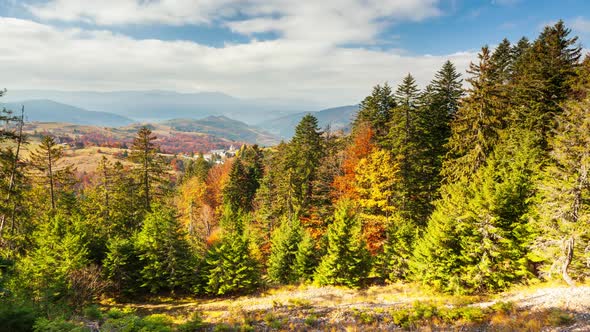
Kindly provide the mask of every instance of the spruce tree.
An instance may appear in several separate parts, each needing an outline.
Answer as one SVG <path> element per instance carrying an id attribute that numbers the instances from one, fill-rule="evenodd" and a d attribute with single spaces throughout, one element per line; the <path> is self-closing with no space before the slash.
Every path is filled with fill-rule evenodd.
<path id="1" fill-rule="evenodd" d="M 250 195 L 248 188 L 249 176 L 244 166 L 239 158 L 236 158 L 233 162 L 228 181 L 223 190 L 224 204 L 230 207 L 234 211 L 242 210 L 243 211 L 249 211 L 251 208 L 252 198 Z"/>
<path id="2" fill-rule="evenodd" d="M 424 124 L 420 119 L 420 94 L 414 79 L 409 73 L 397 89 L 395 95 L 397 105 L 392 111 L 392 118 L 390 126 L 387 145 L 399 166 L 399 180 L 395 185 L 394 190 L 399 194 L 398 199 L 392 201 L 401 217 L 410 222 L 415 223 L 425 219 L 429 213 L 430 209 L 428 200 L 429 196 L 423 185 L 423 164 L 420 159 L 426 152 L 427 147 L 422 143 L 424 128 L 420 126 Z"/>
<path id="3" fill-rule="evenodd" d="M 465 176 L 469 177 L 476 172 L 478 168 L 484 165 L 487 157 L 498 141 L 499 131 L 505 127 L 505 109 L 501 108 L 502 103 L 498 86 L 494 80 L 494 70 L 489 49 L 486 45 L 478 55 L 479 62 L 470 64 L 468 72 L 472 76 L 466 80 L 471 84 L 468 96 L 464 99 L 451 125 L 452 133 L 447 146 L 449 153 L 443 165 L 443 173 L 447 181 L 456 181 Z"/>
<path id="4" fill-rule="evenodd" d="M 22 156 L 22 148 L 27 142 L 26 136 L 23 132 L 24 120 L 24 106 L 21 110 L 20 117 L 12 116 L 12 112 L 5 109 L 0 110 L 0 122 L 4 122 L 4 127 L 0 129 L 0 145 L 6 145 L 0 149 L 0 203 L 0 241 L 0 247 L 6 245 L 4 231 L 7 226 L 9 227 L 9 237 L 13 236 L 17 227 L 17 216 L 22 214 L 24 195 L 24 190 L 28 183 L 27 177 L 25 173 L 25 163 Z M 9 238 L 10 246 L 14 248 L 15 243 Z M 13 143 L 8 145 L 4 144 L 7 140 Z M 0 91 L 0 97 L 3 95 L 4 91 Z"/>
<path id="5" fill-rule="evenodd" d="M 418 171 L 417 180 L 420 196 L 423 201 L 423 213 L 415 219 L 418 225 L 425 225 L 428 216 L 433 210 L 432 202 L 438 198 L 438 192 L 442 179 L 441 172 L 444 158 L 448 152 L 447 144 L 451 135 L 451 123 L 458 111 L 460 100 L 464 94 L 461 76 L 451 62 L 447 61 L 437 73 L 432 81 L 421 96 L 421 104 L 417 114 L 416 135 L 420 147 L 417 165 Z"/>
<path id="6" fill-rule="evenodd" d="M 305 215 L 307 214 L 312 202 L 313 186 L 314 180 L 316 179 L 318 166 L 323 156 L 322 133 L 319 128 L 317 118 L 310 114 L 304 116 L 296 127 L 294 136 L 289 144 L 285 163 L 282 176 L 282 181 L 287 181 L 288 185 L 288 193 L 289 207 L 291 214 L 298 213 Z"/>
<path id="7" fill-rule="evenodd" d="M 505 85 L 511 80 L 512 76 L 511 70 L 514 57 L 513 49 L 509 41 L 505 38 L 495 49 L 492 54 L 490 58 L 490 62 L 492 67 L 492 79 L 496 84 L 501 85 Z"/>
<path id="8" fill-rule="evenodd" d="M 395 213 L 388 217 L 386 233 L 386 238 L 384 242 L 382 252 L 377 256 L 374 268 L 377 275 L 384 280 L 392 282 L 408 279 L 409 271 L 409 262 L 411 259 L 415 241 L 418 233 L 416 225 L 401 218 Z"/>
<path id="9" fill-rule="evenodd" d="M 174 215 L 174 211 L 158 205 L 154 210 L 146 216 L 141 229 L 135 240 L 137 255 L 142 267 L 140 273 L 141 286 L 154 294 L 162 289 L 171 290 L 180 289 L 189 290 L 192 273 L 195 267 L 195 261 L 185 237 Z"/>
<path id="10" fill-rule="evenodd" d="M 299 218 L 293 218 L 293 220 L 284 219 L 282 225 L 274 231 L 271 241 L 271 250 L 268 262 L 268 277 L 272 280 L 279 283 L 289 283 L 297 281 L 299 278 L 296 268 L 296 258 L 299 246 L 302 240 L 303 232 Z"/>
<path id="11" fill-rule="evenodd" d="M 71 217 L 58 214 L 43 224 L 34 232 L 35 246 L 30 253 L 16 264 L 16 277 L 12 284 L 16 288 L 11 290 L 16 294 L 39 304 L 45 311 L 59 303 L 68 304 L 70 300 L 76 296 L 75 291 L 72 287 L 71 278 L 72 274 L 88 265 L 88 253 L 83 236 L 77 232 L 74 226 L 76 221 Z"/>
<path id="12" fill-rule="evenodd" d="M 223 190 L 224 203 L 230 206 L 235 212 L 239 209 L 248 212 L 252 210 L 256 192 L 260 186 L 260 182 L 263 176 L 262 154 L 257 145 L 250 147 L 243 146 L 233 162 L 228 181 Z"/>
<path id="13" fill-rule="evenodd" d="M 106 254 L 102 263 L 105 273 L 105 278 L 112 283 L 114 290 L 118 293 L 126 295 L 131 295 L 140 291 L 142 287 L 141 277 L 142 263 L 139 259 L 138 252 L 135 247 L 134 241 L 137 237 L 125 238 L 117 236 L 109 238 L 106 244 Z"/>
<path id="14" fill-rule="evenodd" d="M 294 263 L 293 270 L 298 277 L 299 280 L 305 281 L 309 281 L 313 280 L 315 270 L 318 264 L 317 259 L 317 254 L 314 239 L 305 228 L 302 232 L 302 236 L 301 240 L 298 245 Z"/>
<path id="15" fill-rule="evenodd" d="M 191 177 L 197 177 L 199 180 L 204 182 L 206 180 L 209 170 L 212 166 L 211 163 L 205 160 L 203 153 L 199 153 L 198 157 L 195 160 L 189 159 L 186 165 L 182 178 L 182 182 L 188 181 Z"/>
<path id="16" fill-rule="evenodd" d="M 396 101 L 391 88 L 386 82 L 384 85 L 378 85 L 374 87 L 372 93 L 363 100 L 359 106 L 359 110 L 356 115 L 352 125 L 353 132 L 364 125 L 369 124 L 372 130 L 375 134 L 375 140 L 379 145 L 385 142 L 385 139 L 389 132 L 389 126 L 392 119 L 392 110 L 396 105 Z"/>
<path id="17" fill-rule="evenodd" d="M 81 209 L 87 220 L 87 225 L 95 229 L 97 235 L 102 234 L 103 240 L 115 236 L 131 236 L 134 232 L 139 230 L 140 223 L 143 218 L 142 207 L 142 198 L 138 192 L 136 184 L 133 178 L 128 173 L 120 162 L 113 163 L 103 156 L 97 167 L 96 174 L 90 185 L 84 188 L 81 202 Z"/>
<path id="18" fill-rule="evenodd" d="M 527 58 L 529 57 L 528 53 L 530 49 L 531 45 L 530 41 L 526 37 L 522 37 L 517 43 L 516 45 L 513 45 L 511 52 L 512 59 L 510 63 L 511 63 L 509 70 L 511 74 L 512 78 L 511 85 L 513 86 L 517 85 L 516 78 L 522 78 L 527 65 Z"/>
<path id="19" fill-rule="evenodd" d="M 158 153 L 158 145 L 154 142 L 157 138 L 147 126 L 140 128 L 133 142 L 131 155 L 129 159 L 138 165 L 135 170 L 143 203 L 143 209 L 146 211 L 151 211 L 151 205 L 158 190 L 158 186 L 164 182 L 165 166 L 161 157 Z"/>
<path id="20" fill-rule="evenodd" d="M 260 273 L 259 264 L 253 257 L 249 247 L 249 242 L 241 232 L 233 231 L 225 233 L 220 242 L 212 247 L 207 254 L 205 266 L 202 271 L 205 282 L 204 290 L 210 294 L 217 295 L 247 293 L 252 291 L 260 284 Z"/>
<path id="21" fill-rule="evenodd" d="M 67 199 L 71 194 L 72 187 L 74 183 L 74 169 L 72 165 L 62 165 L 60 160 L 63 156 L 63 147 L 57 144 L 52 136 L 44 136 L 38 148 L 30 154 L 30 163 L 34 170 L 39 176 L 41 184 L 48 192 L 48 204 L 51 212 L 55 212 L 60 200 L 68 203 Z M 68 210 L 72 208 L 72 204 L 65 204 L 61 207 Z"/>
<path id="22" fill-rule="evenodd" d="M 570 31 L 561 20 L 554 25 L 545 27 L 539 36 L 532 44 L 529 51 L 525 53 L 523 60 L 523 67 L 520 74 L 515 80 L 515 98 L 518 106 L 514 115 L 514 122 L 526 128 L 540 133 L 542 139 L 540 143 L 543 148 L 547 148 L 547 139 L 552 135 L 552 130 L 555 126 L 555 117 L 562 112 L 562 103 L 572 94 L 572 84 L 581 56 L 581 48 L 578 44 L 578 37 L 570 37 Z"/>
<path id="23" fill-rule="evenodd" d="M 329 227 L 327 234 L 327 252 L 322 258 L 314 279 L 317 284 L 322 285 L 344 285 L 350 287 L 358 287 L 363 279 L 367 277 L 370 269 L 370 259 L 366 244 L 362 237 L 360 220 L 357 216 L 352 202 L 346 200 L 339 203 L 336 209 L 333 222 Z"/>
<path id="24" fill-rule="evenodd" d="M 283 153 L 286 149 L 286 144 L 282 143 L 276 148 L 277 152 L 267 153 L 265 157 L 265 171 L 260 183 L 260 188 L 257 190 L 254 201 L 256 219 L 259 220 L 261 229 L 263 229 L 267 243 L 270 241 L 271 234 L 276 228 L 280 226 L 280 216 L 286 215 L 288 210 L 286 200 L 289 194 L 284 194 L 281 189 L 287 186 L 286 181 L 280 181 L 282 168 L 280 167 L 281 161 L 284 157 Z"/>
<path id="25" fill-rule="evenodd" d="M 423 236 L 417 243 L 411 263 L 411 268 L 415 278 L 442 291 L 456 293 L 475 293 L 501 290 L 518 281 L 525 279 L 530 276 L 528 249 L 531 238 L 531 228 L 528 222 L 534 190 L 535 176 L 538 170 L 540 152 L 536 147 L 538 143 L 533 132 L 513 131 L 503 136 L 502 141 L 488 158 L 485 165 L 479 168 L 471 178 L 462 177 L 459 181 L 447 184 L 442 188 L 442 199 L 435 203 L 436 207 Z"/>
<path id="26" fill-rule="evenodd" d="M 537 253 L 546 260 L 546 265 L 542 275 L 549 277 L 553 274 L 559 274 L 568 284 L 574 284 L 574 279 L 581 279 L 589 275 L 587 265 L 590 258 L 590 149 L 590 97 L 580 102 L 574 101 L 567 103 L 563 113 L 558 119 L 558 125 L 555 136 L 550 142 L 551 149 L 549 166 L 544 170 L 543 179 L 540 184 L 540 200 L 538 206 L 538 220 L 536 225 L 539 229 L 539 235 L 536 240 L 535 247 Z"/>

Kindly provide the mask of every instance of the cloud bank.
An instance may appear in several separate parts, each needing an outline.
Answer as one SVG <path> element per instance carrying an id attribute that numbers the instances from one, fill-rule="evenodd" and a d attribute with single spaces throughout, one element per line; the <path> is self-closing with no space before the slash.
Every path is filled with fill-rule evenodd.
<path id="1" fill-rule="evenodd" d="M 357 102 L 370 91 L 373 85 L 387 81 L 396 84 L 410 71 L 424 85 L 448 58 L 462 71 L 475 56 L 470 51 L 442 56 L 410 55 L 398 50 L 385 50 L 371 47 L 383 29 L 402 21 L 419 21 L 442 14 L 436 0 L 395 1 L 391 0 L 294 1 L 280 0 L 163 0 L 159 1 L 113 0 L 91 1 L 55 0 L 40 4 L 28 4 L 27 9 L 41 21 L 0 17 L 0 62 L 2 66 L 2 85 L 10 89 L 101 90 L 160 89 L 182 91 L 219 91 L 241 97 L 258 98 L 293 98 L 313 100 L 326 105 L 338 105 Z M 249 42 L 241 44 L 226 44 L 222 47 L 214 47 L 190 41 L 169 41 L 154 39 L 137 39 L 112 32 L 112 25 L 157 24 L 165 25 L 210 24 L 226 26 L 236 33 L 252 36 Z M 271 40 L 256 40 L 256 33 L 275 32 L 277 37 Z M 57 25 L 52 21 L 75 22 L 65 26 Z M 83 21 L 88 28 L 70 28 Z M 351 43 L 359 43 L 357 47 L 345 47 Z"/>

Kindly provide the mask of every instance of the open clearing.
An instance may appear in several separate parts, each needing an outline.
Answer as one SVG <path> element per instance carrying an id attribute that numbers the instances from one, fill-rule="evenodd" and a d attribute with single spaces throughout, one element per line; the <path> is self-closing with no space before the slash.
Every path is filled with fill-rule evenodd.
<path id="1" fill-rule="evenodd" d="M 294 286 L 268 289 L 256 295 L 220 299 L 170 298 L 156 298 L 146 302 L 118 303 L 103 301 L 104 306 L 127 308 L 140 315 L 165 314 L 180 324 L 195 312 L 200 312 L 205 324 L 205 330 L 308 331 L 397 331 L 401 330 L 464 331 L 590 331 L 590 285 L 574 287 L 552 284 L 546 284 L 516 289 L 492 296 L 448 296 L 425 291 L 414 285 L 397 284 L 385 286 L 374 286 L 366 289 L 356 290 L 334 287 Z"/>

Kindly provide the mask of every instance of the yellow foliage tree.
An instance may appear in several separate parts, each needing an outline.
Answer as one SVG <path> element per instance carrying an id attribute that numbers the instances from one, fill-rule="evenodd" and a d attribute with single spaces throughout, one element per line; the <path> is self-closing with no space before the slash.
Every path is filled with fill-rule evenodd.
<path id="1" fill-rule="evenodd" d="M 186 231 L 191 241 L 195 243 L 204 243 L 204 240 L 211 235 L 213 227 L 214 218 L 207 213 L 212 209 L 205 202 L 207 187 L 203 181 L 196 176 L 182 183 L 179 188 L 176 203 L 179 213 L 179 220 L 183 227 Z"/>
<path id="2" fill-rule="evenodd" d="M 355 188 L 358 195 L 358 201 L 359 205 L 362 209 L 361 218 L 363 222 L 363 233 L 367 241 L 371 253 L 374 254 L 381 252 L 386 238 L 386 233 L 389 219 L 395 211 L 392 201 L 397 198 L 394 189 L 395 185 L 399 180 L 399 166 L 388 151 L 381 149 L 376 149 L 368 156 L 360 160 L 355 171 Z"/>

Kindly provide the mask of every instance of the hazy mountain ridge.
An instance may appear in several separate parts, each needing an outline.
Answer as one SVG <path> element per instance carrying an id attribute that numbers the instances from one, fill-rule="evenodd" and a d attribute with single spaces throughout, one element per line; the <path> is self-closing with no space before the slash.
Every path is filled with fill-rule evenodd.
<path id="1" fill-rule="evenodd" d="M 325 129 L 328 125 L 333 130 L 341 130 L 348 131 L 350 128 L 350 124 L 354 116 L 358 110 L 358 104 L 338 107 L 330 108 L 315 112 L 302 112 L 285 116 L 278 118 L 265 121 L 258 123 L 257 126 L 266 130 L 273 134 L 285 139 L 289 139 L 294 135 L 295 128 L 303 116 L 307 114 L 312 114 L 318 119 L 318 123 L 321 129 Z"/>
<path id="2" fill-rule="evenodd" d="M 290 114 L 302 112 L 302 110 L 323 108 L 319 104 L 303 100 L 261 99 L 242 99 L 218 92 L 181 93 L 170 91 L 153 90 L 141 91 L 114 91 L 110 92 L 78 91 L 26 90 L 11 90 L 2 98 L 9 102 L 33 99 L 47 99 L 74 106 L 91 111 L 104 111 L 124 116 L 140 122 L 152 122 L 180 118 L 188 118 L 197 119 L 213 115 L 223 115 L 250 124 L 254 124 L 269 118 L 276 118 Z"/>
<path id="3" fill-rule="evenodd" d="M 109 112 L 92 111 L 79 107 L 47 99 L 39 99 L 5 103 L 0 105 L 15 111 L 20 110 L 21 104 L 25 106 L 25 120 L 29 122 L 61 122 L 76 125 L 84 125 L 102 127 L 122 128 L 134 123 L 155 124 L 168 126 L 171 131 L 200 133 L 233 141 L 245 142 L 267 146 L 276 144 L 282 139 L 290 139 L 298 123 L 305 114 L 312 114 L 318 118 L 319 126 L 323 129 L 329 126 L 333 130 L 349 130 L 350 122 L 359 107 L 354 105 L 331 108 L 315 112 L 298 112 L 274 118 L 267 114 L 265 120 L 255 125 L 250 124 L 239 119 L 251 115 L 247 112 L 242 113 L 238 119 L 223 114 L 203 115 L 208 113 L 195 112 L 183 109 L 157 114 L 156 119 L 148 120 L 137 120 L 137 116 L 132 118 Z M 176 101 L 176 105 L 184 103 L 190 105 L 191 96 L 172 92 L 158 91 L 149 92 L 151 97 L 168 99 L 167 96 L 185 96 Z M 108 93 L 112 96 L 121 96 L 125 99 L 134 96 L 139 99 L 148 92 L 121 92 Z M 207 98 L 230 102 L 236 98 L 218 93 L 203 93 Z M 154 117 L 149 115 L 157 111 L 158 107 L 154 105 L 151 111 L 146 111 L 146 115 L 140 117 Z M 102 93 L 88 92 L 87 94 L 95 96 Z M 266 111 L 258 111 L 260 115 Z M 173 115 L 187 115 L 179 117 Z"/>
<path id="4" fill-rule="evenodd" d="M 5 103 L 1 103 L 0 107 L 4 107 L 15 112 L 15 114 L 19 114 L 22 106 L 24 106 L 26 121 L 43 122 L 65 122 L 80 125 L 90 125 L 97 126 L 116 127 L 128 125 L 134 122 L 131 118 L 107 112 L 89 111 L 82 108 L 45 99 L 38 100 L 26 100 L 17 102 Z"/>

